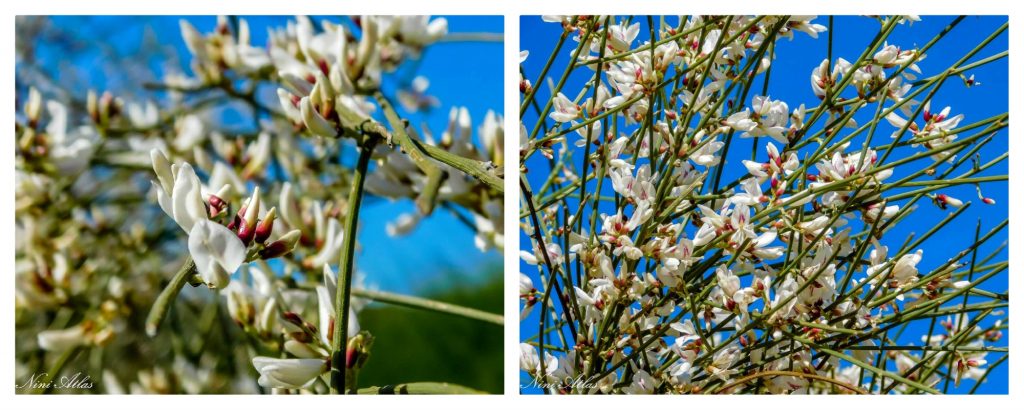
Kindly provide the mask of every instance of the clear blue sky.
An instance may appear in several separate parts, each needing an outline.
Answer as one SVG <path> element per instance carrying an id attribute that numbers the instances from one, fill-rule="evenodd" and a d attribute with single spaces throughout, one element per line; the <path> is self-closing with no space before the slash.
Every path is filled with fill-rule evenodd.
<path id="1" fill-rule="evenodd" d="M 978 199 L 973 185 L 953 187 L 939 192 L 975 203 L 954 222 L 922 245 L 924 260 L 918 267 L 924 272 L 940 265 L 972 242 L 976 222 L 981 219 L 983 233 L 1007 218 L 1008 183 L 984 183 L 984 193 L 998 202 L 993 206 L 984 205 Z M 818 104 L 809 84 L 810 73 L 827 55 L 827 33 L 822 33 L 816 41 L 803 33 L 796 33 L 794 40 L 779 40 L 767 94 L 773 99 L 782 99 L 793 109 L 803 103 L 810 107 Z M 1008 68 L 1006 58 L 970 71 L 982 85 L 968 89 L 959 78 L 950 78 L 937 93 L 932 104 L 933 111 L 938 111 L 947 105 L 952 106 L 951 115 L 964 113 L 962 126 L 1008 111 Z M 925 76 L 933 75 L 947 68 L 1006 21 L 1005 17 L 997 16 L 968 17 L 927 53 L 927 58 L 919 64 Z M 541 106 L 551 96 L 547 83 L 536 79 L 555 46 L 562 27 L 556 24 L 542 22 L 539 16 L 525 16 L 520 19 L 521 49 L 530 51 L 530 56 L 523 66 L 527 77 L 540 89 L 536 97 Z M 835 18 L 833 56 L 854 60 L 879 30 L 879 21 L 864 17 L 840 16 Z M 887 234 L 885 243 L 893 252 L 912 232 L 919 236 L 948 214 L 926 200 L 918 202 L 918 211 Z M 954 19 L 946 16 L 923 16 L 923 21 L 897 27 L 888 42 L 907 49 L 924 45 Z M 746 173 L 739 161 L 750 157 L 753 140 L 735 138 L 732 144 L 721 181 L 728 182 Z M 550 171 L 547 160 L 538 154 L 527 161 L 528 179 L 535 190 L 539 188 Z M 977 391 L 983 393 L 1006 393 L 1008 366 L 1004 362 Z M 983 164 L 1008 150 L 1007 132 L 1004 128 L 980 153 Z M 592 75 L 592 70 L 575 70 L 563 88 L 572 99 Z M 548 74 L 556 82 L 570 59 L 570 54 L 576 43 L 570 40 L 563 47 Z M 975 61 L 1009 49 L 1005 32 L 969 61 Z M 983 289 L 1004 293 L 1008 288 L 1008 276 L 1005 272 L 983 284 Z M 538 308 L 520 326 L 521 338 L 537 334 Z M 988 254 L 1008 238 L 1004 230 L 979 250 L 979 258 Z M 641 23 L 640 34 L 634 44 L 634 48 L 650 38 L 646 15 L 633 19 Z M 1007 175 L 1008 163 L 1004 161 L 979 175 Z M 893 129 L 887 122 L 879 126 L 875 141 L 887 140 Z M 538 119 L 533 109 L 528 109 L 523 120 L 530 131 Z M 531 276 L 539 288 L 536 268 L 520 262 L 521 271 Z M 889 179 L 893 181 L 917 169 L 912 164 Z M 763 82 L 758 81 L 752 88 L 746 104 L 762 89 Z M 950 388 L 950 392 L 967 392 L 974 382 L 964 382 L 959 389 Z M 863 124 L 873 114 L 863 110 L 856 118 Z M 928 330 L 908 328 L 905 334 L 918 336 Z M 757 152 L 758 160 L 764 162 L 766 155 L 762 146 Z M 815 22 L 827 26 L 829 17 L 821 16 Z M 901 341 L 921 345 L 920 340 L 904 337 Z M 529 237 L 520 234 L 524 249 L 529 246 Z M 675 26 L 679 18 L 671 15 L 666 21 Z M 1006 346 L 1009 333 L 1004 331 L 1005 337 L 997 345 Z M 995 260 L 1007 260 L 1005 249 Z M 608 183 L 602 195 L 613 194 Z M 569 199 L 569 207 L 574 210 L 578 202 Z M 621 122 L 618 130 L 628 132 L 636 128 L 624 128 Z M 858 146 L 864 139 L 856 137 L 852 145 Z M 993 362 L 999 355 L 989 353 L 988 360 Z M 969 169 L 969 164 L 960 168 L 954 175 Z M 891 159 L 909 151 L 896 151 Z M 574 156 L 578 169 L 581 153 Z M 574 132 L 569 137 L 570 144 L 577 138 Z M 590 193 L 597 185 L 588 183 Z M 600 212 L 615 212 L 609 207 Z M 983 326 L 995 320 L 986 319 Z"/>
<path id="2" fill-rule="evenodd" d="M 431 218 L 424 220 L 412 234 L 397 239 L 386 236 L 385 225 L 400 214 L 414 209 L 411 201 L 373 200 L 365 203 L 361 215 L 360 248 L 357 255 L 357 268 L 366 274 L 368 283 L 381 289 L 407 293 L 439 288 L 450 282 L 452 271 L 465 274 L 470 282 L 485 277 L 493 279 L 501 267 L 501 254 L 495 250 L 481 254 L 473 245 L 473 233 L 443 209 L 439 209 Z M 464 105 L 469 109 L 474 123 L 474 133 L 489 109 L 503 113 L 503 45 L 499 42 L 453 42 L 437 44 L 429 48 L 415 70 L 405 67 L 397 75 L 385 76 L 385 91 L 393 94 L 393 82 L 411 80 L 417 72 L 432 81 L 428 92 L 440 99 L 441 107 L 427 114 L 418 114 L 409 118 L 414 125 L 426 122 L 437 135 L 447 126 L 448 109 L 454 105 Z M 190 57 L 179 32 L 179 18 L 187 19 L 203 33 L 211 32 L 217 22 L 213 16 L 103 16 L 97 17 L 62 16 L 53 18 L 53 24 L 64 27 L 71 35 L 68 45 L 88 48 L 73 62 L 62 58 L 66 53 L 58 46 L 38 50 L 38 59 L 55 67 L 63 64 L 87 80 L 76 90 L 82 94 L 89 89 L 114 89 L 135 88 L 133 84 L 123 84 L 116 73 L 97 69 L 104 58 L 98 48 L 110 48 L 125 54 L 137 52 L 148 29 L 161 44 L 171 47 L 178 60 L 176 69 L 187 71 Z M 448 16 L 449 32 L 503 33 L 503 18 L 499 16 Z M 253 44 L 266 45 L 268 28 L 285 26 L 292 16 L 251 16 L 246 18 L 250 26 Z M 158 73 L 176 62 L 161 60 L 145 62 Z M 259 90 L 269 104 L 277 105 L 275 90 L 269 87 Z M 228 124 L 238 115 L 227 110 L 221 118 Z M 327 19 L 337 22 L 348 19 L 316 16 L 315 20 Z M 354 164 L 354 157 L 346 160 Z"/>

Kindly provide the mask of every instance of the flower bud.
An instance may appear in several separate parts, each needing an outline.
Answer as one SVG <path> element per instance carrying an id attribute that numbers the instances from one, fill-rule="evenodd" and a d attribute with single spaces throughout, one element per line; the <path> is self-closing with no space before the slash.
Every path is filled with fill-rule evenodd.
<path id="1" fill-rule="evenodd" d="M 298 98 L 283 88 L 278 88 L 277 92 L 280 104 L 289 120 L 297 124 L 303 122 L 301 113 L 298 107 Z"/>
<path id="2" fill-rule="evenodd" d="M 357 73 L 362 73 L 369 62 L 372 55 L 376 53 L 378 35 L 377 18 L 372 16 L 367 16 L 362 19 L 362 37 L 360 40 L 357 51 L 357 58 L 356 63 L 352 68 L 352 72 Z"/>
<path id="3" fill-rule="evenodd" d="M 99 98 L 99 120 L 100 124 L 105 125 L 109 124 L 111 118 L 115 117 L 119 112 L 118 102 L 109 91 L 105 91 Z"/>
<path id="4" fill-rule="evenodd" d="M 352 369 L 358 369 L 364 366 L 369 357 L 371 348 L 374 340 L 373 336 L 368 331 L 362 331 L 353 336 L 348 340 L 346 352 L 346 367 Z"/>
<path id="5" fill-rule="evenodd" d="M 962 201 L 956 198 L 943 194 L 939 194 L 934 197 L 940 208 L 945 209 L 946 204 L 947 205 L 959 208 L 963 205 Z"/>
<path id="6" fill-rule="evenodd" d="M 180 30 L 186 46 L 193 56 L 200 56 L 205 55 L 205 41 L 201 33 L 191 24 L 187 20 L 183 19 L 179 21 Z"/>
<path id="7" fill-rule="evenodd" d="M 173 192 L 174 180 L 174 173 L 168 160 L 161 150 L 155 148 L 151 150 L 150 154 L 154 170 L 161 186 L 165 192 L 169 193 Z"/>
<path id="8" fill-rule="evenodd" d="M 259 187 L 256 187 L 251 198 L 246 205 L 244 213 L 239 227 L 238 228 L 238 236 L 244 243 L 248 244 L 253 238 L 255 231 L 258 214 L 260 207 Z"/>
<path id="9" fill-rule="evenodd" d="M 219 210 L 223 209 L 227 204 L 224 200 L 217 195 L 211 194 L 209 197 L 209 203 L 214 209 Z"/>
<path id="10" fill-rule="evenodd" d="M 314 101 L 319 105 L 321 114 L 326 116 L 334 111 L 335 95 L 334 89 L 328 77 L 319 72 L 316 75 L 316 83 L 313 88 L 319 90 L 319 101 Z"/>
<path id="11" fill-rule="evenodd" d="M 272 232 L 274 222 L 276 218 L 276 206 L 268 212 L 262 220 L 260 220 L 255 229 L 255 235 L 254 239 L 256 243 L 263 243 L 268 239 Z"/>
<path id="12" fill-rule="evenodd" d="M 312 102 L 309 97 L 303 97 L 300 101 L 300 110 L 303 121 L 308 130 L 314 134 L 327 138 L 336 138 L 338 134 L 333 124 L 320 115 L 320 113 L 312 106 Z"/>
<path id="13" fill-rule="evenodd" d="M 32 87 L 29 91 L 29 97 L 24 107 L 25 113 L 31 127 L 35 127 L 39 120 L 42 106 L 42 96 L 36 88 Z"/>
<path id="14" fill-rule="evenodd" d="M 309 345 L 309 340 L 304 341 L 296 340 L 287 340 L 284 345 L 285 350 L 295 356 L 301 358 L 312 358 L 321 354 Z M 305 333 L 299 333 L 308 338 Z"/>
<path id="15" fill-rule="evenodd" d="M 272 242 L 259 252 L 261 259 L 270 259 L 282 256 L 289 253 L 293 250 L 301 236 L 301 232 L 298 230 L 292 230 L 276 241 Z"/>
<path id="16" fill-rule="evenodd" d="M 296 313 L 291 311 L 285 311 L 282 315 L 285 321 L 301 328 L 303 325 L 303 321 L 300 316 Z"/>
<path id="17" fill-rule="evenodd" d="M 87 96 L 87 104 L 86 104 L 88 115 L 92 118 L 94 122 L 99 123 L 99 117 L 98 98 L 94 90 L 89 90 Z"/>
<path id="18" fill-rule="evenodd" d="M 37 338 L 37 342 L 40 348 L 47 351 L 62 352 L 83 344 L 87 342 L 84 326 L 74 326 L 66 329 L 50 330 L 45 330 L 38 333 Z"/>

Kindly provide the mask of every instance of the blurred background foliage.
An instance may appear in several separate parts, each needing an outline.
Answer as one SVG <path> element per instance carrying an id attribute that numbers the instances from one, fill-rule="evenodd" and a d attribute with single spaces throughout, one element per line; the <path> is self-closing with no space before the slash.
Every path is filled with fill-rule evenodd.
<path id="1" fill-rule="evenodd" d="M 361 325 L 375 336 L 373 352 L 367 367 L 360 373 L 360 385 L 382 385 L 407 381 L 434 380 L 451 382 L 491 393 L 502 393 L 503 330 L 497 326 L 469 319 L 377 303 L 370 306 L 360 313 Z M 431 299 L 500 314 L 502 313 L 502 266 L 491 266 L 487 281 L 475 284 L 461 279 L 466 274 L 454 271 L 443 274 L 461 285 L 440 287 L 424 291 L 421 295 Z M 416 346 L 431 346 L 431 349 L 417 349 Z"/>

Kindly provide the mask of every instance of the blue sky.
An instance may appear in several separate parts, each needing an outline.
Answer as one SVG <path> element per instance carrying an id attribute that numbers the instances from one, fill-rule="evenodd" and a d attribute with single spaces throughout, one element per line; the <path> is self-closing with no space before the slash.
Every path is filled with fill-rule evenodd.
<path id="1" fill-rule="evenodd" d="M 369 200 L 365 202 L 361 214 L 360 248 L 357 252 L 357 269 L 366 274 L 367 283 L 385 290 L 407 293 L 440 288 L 451 283 L 452 270 L 463 274 L 468 281 L 494 277 L 502 265 L 499 251 L 480 252 L 473 247 L 473 232 L 440 207 L 431 218 L 424 220 L 412 234 L 399 238 L 389 238 L 385 231 L 386 224 L 402 213 L 413 210 L 412 201 Z M 115 72 L 98 69 L 105 58 L 99 47 L 114 49 L 123 54 L 132 54 L 145 45 L 142 37 L 151 33 L 177 60 L 155 59 L 145 63 L 160 76 L 170 67 L 175 71 L 188 71 L 189 54 L 180 35 L 178 19 L 185 18 L 205 34 L 213 30 L 217 18 L 210 16 L 101 16 L 97 17 L 61 16 L 52 18 L 52 23 L 71 33 L 69 45 L 87 47 L 74 62 L 61 58 L 67 53 L 59 47 L 42 48 L 37 54 L 40 61 L 52 67 L 62 66 L 86 80 L 76 85 L 83 98 L 87 89 L 123 89 L 134 85 L 125 83 Z M 429 113 L 409 116 L 413 125 L 425 123 L 438 135 L 447 125 L 448 109 L 456 104 L 466 106 L 473 118 L 475 139 L 476 128 L 489 110 L 503 113 L 503 46 L 501 42 L 451 42 L 436 44 L 427 50 L 417 67 L 404 67 L 397 75 L 385 76 L 385 91 L 393 96 L 392 83 L 410 80 L 417 74 L 425 75 L 431 82 L 428 92 L 440 100 L 441 106 Z M 503 18 L 499 16 L 448 16 L 449 33 L 470 32 L 503 33 Z M 254 45 L 267 45 L 267 28 L 284 26 L 292 18 L 285 16 L 247 16 Z M 259 92 L 268 97 L 267 104 L 277 104 L 274 88 L 264 87 Z M 226 109 L 221 120 L 228 124 L 238 119 L 239 114 Z M 336 22 L 346 20 L 338 17 L 316 17 L 315 20 L 328 19 Z M 348 151 L 347 162 L 354 163 L 354 154 Z"/>
<path id="2" fill-rule="evenodd" d="M 938 234 L 921 245 L 925 258 L 918 268 L 925 272 L 940 265 L 972 242 L 976 222 L 981 218 L 982 234 L 1007 218 L 1008 184 L 1004 182 L 983 184 L 984 195 L 996 200 L 996 206 L 984 205 L 978 200 L 974 185 L 958 186 L 939 191 L 975 204 Z M 767 93 L 773 100 L 782 99 L 793 109 L 803 103 L 810 107 L 819 104 L 809 84 L 810 73 L 827 55 L 827 33 L 822 33 L 817 40 L 796 32 L 795 39 L 778 41 L 776 65 L 772 70 Z M 932 109 L 937 112 L 947 105 L 952 106 L 951 115 L 964 113 L 963 126 L 1007 111 L 1008 66 L 1006 58 L 970 71 L 982 85 L 968 89 L 959 78 L 950 78 L 933 98 Z M 946 69 L 1006 21 L 1004 16 L 972 16 L 965 19 L 948 35 L 927 52 L 927 58 L 919 64 L 925 77 Z M 522 66 L 527 76 L 539 90 L 536 97 L 541 107 L 551 94 L 546 81 L 538 81 L 537 77 L 555 46 L 562 29 L 561 25 L 542 22 L 539 16 L 525 16 L 520 19 L 521 49 L 530 51 L 530 56 Z M 878 31 L 880 24 L 877 20 L 862 17 L 837 16 L 834 25 L 833 56 L 854 60 Z M 914 214 L 887 234 L 884 244 L 894 252 L 912 232 L 919 236 L 948 214 L 923 199 Z M 897 27 L 888 42 L 907 49 L 924 45 L 954 18 L 944 16 L 923 16 L 923 21 Z M 736 139 L 732 141 L 722 181 L 731 181 L 746 172 L 738 161 L 751 157 L 752 139 Z M 547 160 L 538 154 L 527 161 L 528 179 L 535 190 L 541 186 L 549 171 Z M 977 391 L 985 393 L 1006 393 L 1008 365 L 1003 363 Z M 980 153 L 983 164 L 1008 150 L 1007 132 L 1004 128 Z M 562 90 L 572 99 L 592 75 L 592 70 L 580 69 L 572 74 Z M 570 59 L 570 54 L 576 43 L 569 39 L 559 54 L 548 75 L 556 82 Z M 1009 49 L 1005 32 L 969 61 L 976 61 Z M 983 289 L 1004 293 L 1008 288 L 1008 275 L 1004 272 L 982 285 Z M 1007 230 L 1003 231 L 979 249 L 979 258 L 987 255 L 1007 239 Z M 537 310 L 520 325 L 521 338 L 537 334 Z M 634 47 L 650 38 L 645 15 L 633 19 L 641 23 L 640 35 L 634 43 Z M 879 126 L 875 140 L 885 142 L 894 130 L 887 122 Z M 1007 162 L 1003 162 L 978 175 L 1007 175 Z M 537 120 L 537 115 L 531 107 L 523 118 L 529 132 Z M 528 274 L 539 285 L 536 268 L 520 262 L 521 271 Z M 753 86 L 746 102 L 761 91 L 763 83 L 760 79 Z M 912 165 L 895 173 L 890 182 L 917 169 Z M 875 107 L 871 105 L 855 118 L 864 123 Z M 951 392 L 965 392 L 973 386 L 973 382 L 966 382 L 958 389 L 949 388 Z M 756 159 L 763 162 L 766 156 L 761 139 Z M 908 328 L 906 334 L 920 334 L 927 329 Z M 814 22 L 828 25 L 828 16 L 821 16 Z M 528 248 L 530 239 L 520 234 L 521 243 Z M 1006 260 L 1008 251 L 1004 250 L 994 260 Z M 910 152 L 897 150 L 890 160 Z M 666 17 L 669 23 L 675 25 L 679 17 Z M 614 194 L 607 182 L 603 194 Z M 588 183 L 589 193 L 596 189 L 596 183 Z M 854 138 L 853 145 L 858 146 L 864 138 Z M 578 202 L 569 199 L 569 207 L 574 209 Z M 578 170 L 582 152 L 575 155 Z M 969 169 L 967 163 L 952 175 Z M 569 142 L 576 141 L 576 133 L 569 134 Z M 999 355 L 989 354 L 988 361 L 994 361 Z M 609 207 L 602 207 L 601 212 L 615 212 Z M 1004 338 L 997 344 L 1005 347 L 1008 339 Z M 920 345 L 920 340 L 902 340 Z M 860 224 L 853 224 L 854 231 L 860 229 Z M 959 137 L 964 138 L 974 133 L 968 132 Z M 983 325 L 995 320 L 990 318 Z"/>

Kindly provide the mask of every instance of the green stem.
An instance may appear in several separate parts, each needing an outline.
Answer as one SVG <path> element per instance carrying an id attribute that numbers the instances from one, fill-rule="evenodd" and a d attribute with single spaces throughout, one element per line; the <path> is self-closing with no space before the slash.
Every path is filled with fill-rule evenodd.
<path id="1" fill-rule="evenodd" d="M 336 394 L 345 390 L 346 348 L 348 336 L 349 313 L 351 298 L 351 285 L 353 273 L 353 260 L 359 209 L 364 191 L 363 187 L 373 149 L 377 141 L 372 139 L 366 141 L 361 148 L 357 165 L 355 169 L 348 201 L 348 207 L 345 217 L 345 230 L 340 257 L 339 276 L 335 306 L 335 323 L 332 341 L 331 393 Z"/>
<path id="2" fill-rule="evenodd" d="M 392 134 L 401 147 L 415 164 L 427 177 L 426 182 L 416 200 L 417 208 L 422 215 L 430 215 L 436 205 L 436 197 L 442 183 L 447 177 L 447 173 L 430 160 L 424 151 L 405 130 L 406 124 L 398 115 L 388 100 L 381 92 L 377 91 L 373 95 L 381 106 L 385 116 L 392 128 Z"/>
<path id="3" fill-rule="evenodd" d="M 486 322 L 500 326 L 504 326 L 504 320 L 502 315 L 482 311 L 466 307 L 413 296 L 357 288 L 351 291 L 354 296 L 405 307 L 430 311 Z"/>
<path id="4" fill-rule="evenodd" d="M 488 393 L 467 387 L 448 383 L 430 382 L 416 382 L 412 383 L 404 383 L 402 384 L 363 388 L 358 390 L 358 394 L 377 395 L 414 394 L 443 394 L 447 395 L 458 394 L 486 394 Z"/>
<path id="5" fill-rule="evenodd" d="M 196 266 L 190 255 L 186 261 L 159 295 L 155 301 L 146 320 L 145 326 L 147 335 L 151 337 L 155 337 L 161 324 L 169 311 L 171 306 L 184 286 L 196 273 Z"/>

